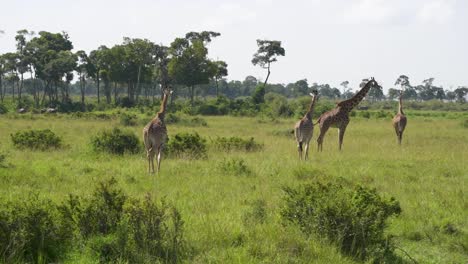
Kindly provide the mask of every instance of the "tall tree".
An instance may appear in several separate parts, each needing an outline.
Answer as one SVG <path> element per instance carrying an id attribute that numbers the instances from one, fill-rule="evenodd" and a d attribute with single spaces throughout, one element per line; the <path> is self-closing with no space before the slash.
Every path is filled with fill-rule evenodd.
<path id="1" fill-rule="evenodd" d="M 454 92 L 456 96 L 457 102 L 464 103 L 466 102 L 466 98 L 465 98 L 468 93 L 468 87 L 461 86 L 454 90 Z"/>
<path id="2" fill-rule="evenodd" d="M 223 61 L 214 61 L 212 64 L 214 68 L 213 70 L 214 72 L 214 78 L 216 85 L 216 95 L 218 98 L 219 94 L 219 83 L 218 85 L 219 80 L 228 75 L 227 63 Z"/>
<path id="3" fill-rule="evenodd" d="M 88 74 L 88 69 L 89 67 L 88 62 L 89 60 L 87 55 L 85 51 L 81 50 L 76 52 L 77 58 L 78 56 L 78 61 L 76 69 L 77 72 L 79 77 L 80 88 L 81 98 L 81 102 L 83 110 L 84 110 L 85 102 L 86 82 L 86 78 Z"/>
<path id="4" fill-rule="evenodd" d="M 219 36 L 219 33 L 212 32 L 204 33 L 199 33 L 189 32 L 185 38 L 177 38 L 171 43 L 170 52 L 172 57 L 168 66 L 168 74 L 179 84 L 187 86 L 189 89 L 191 103 L 193 104 L 194 96 L 194 86 L 196 85 L 209 83 L 210 78 L 214 76 L 215 72 L 213 71 L 212 62 L 207 58 L 208 50 L 205 45 L 210 42 L 212 37 Z"/>
<path id="5" fill-rule="evenodd" d="M 17 35 L 15 36 L 17 52 L 18 56 L 18 63 L 17 67 L 20 77 L 20 82 L 18 92 L 18 98 L 20 101 L 21 97 L 23 88 L 24 78 L 24 73 L 28 71 L 30 68 L 29 66 L 31 62 L 30 61 L 30 56 L 27 55 L 26 45 L 27 43 L 27 36 L 33 36 L 35 32 L 24 29 L 22 30 L 17 31 Z"/>
<path id="6" fill-rule="evenodd" d="M 285 56 L 285 49 L 281 45 L 281 41 L 277 41 L 263 40 L 257 39 L 258 51 L 253 55 L 252 64 L 254 65 L 258 65 L 263 68 L 267 70 L 267 76 L 263 84 L 263 88 L 264 90 L 270 75 L 270 71 L 271 63 L 277 61 L 277 56 Z M 265 92 L 258 91 L 256 94 L 265 94 Z"/>
<path id="7" fill-rule="evenodd" d="M 346 95 L 348 91 L 348 89 L 349 81 L 345 80 L 347 81 L 343 81 L 340 85 L 343 87 L 343 91 L 342 95 L 344 99 L 347 99 Z"/>

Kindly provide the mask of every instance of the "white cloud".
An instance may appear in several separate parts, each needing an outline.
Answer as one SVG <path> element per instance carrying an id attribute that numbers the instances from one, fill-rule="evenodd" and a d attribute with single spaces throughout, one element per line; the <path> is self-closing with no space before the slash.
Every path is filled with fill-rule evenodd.
<path id="1" fill-rule="evenodd" d="M 442 24 L 446 23 L 450 19 L 451 19 L 454 13 L 453 1 L 443 0 L 436 0 L 424 4 L 418 12 L 417 17 L 420 22 L 427 23 L 433 23 Z"/>
<path id="2" fill-rule="evenodd" d="M 397 15 L 396 4 L 394 3 L 398 1 L 372 0 L 360 0 L 356 3 L 352 4 L 350 9 L 345 11 L 344 17 L 346 22 L 351 23 L 380 23 L 385 22 L 391 19 Z"/>

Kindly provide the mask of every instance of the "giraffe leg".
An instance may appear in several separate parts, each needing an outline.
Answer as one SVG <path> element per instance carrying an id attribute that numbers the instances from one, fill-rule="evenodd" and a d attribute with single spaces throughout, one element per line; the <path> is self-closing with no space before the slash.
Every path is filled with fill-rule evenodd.
<path id="1" fill-rule="evenodd" d="M 401 145 L 402 138 L 403 134 L 403 131 L 399 131 L 398 136 L 399 145 Z"/>
<path id="2" fill-rule="evenodd" d="M 317 147 L 318 149 L 316 150 L 321 151 L 323 150 L 323 142 L 325 134 L 327 131 L 329 127 L 325 126 L 321 126 L 323 127 L 320 127 L 320 134 L 318 138 L 317 139 L 317 143 L 318 143 Z"/>
<path id="3" fill-rule="evenodd" d="M 346 127 L 347 126 L 342 126 L 344 127 L 339 128 L 339 148 L 340 152 L 342 148 L 343 138 L 345 133 Z"/>
<path id="4" fill-rule="evenodd" d="M 158 150 L 157 163 L 157 169 L 158 175 L 160 171 L 161 157 L 161 153 L 162 151 L 161 146 Z"/>
<path id="5" fill-rule="evenodd" d="M 309 159 L 308 158 L 309 146 L 309 142 L 307 142 L 305 146 L 305 160 Z"/>
<path id="6" fill-rule="evenodd" d="M 300 141 L 298 144 L 298 149 L 299 159 L 302 160 L 303 145 L 302 141 L 301 143 Z"/>

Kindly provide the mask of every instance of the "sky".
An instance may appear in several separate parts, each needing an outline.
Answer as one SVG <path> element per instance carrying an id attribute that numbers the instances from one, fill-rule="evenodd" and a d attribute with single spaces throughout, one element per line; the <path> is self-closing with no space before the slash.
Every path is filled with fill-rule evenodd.
<path id="1" fill-rule="evenodd" d="M 209 44 L 209 58 L 227 61 L 230 80 L 243 80 L 249 74 L 263 81 L 267 71 L 251 64 L 251 59 L 257 48 L 256 39 L 280 40 L 287 53 L 272 65 L 269 82 L 285 84 L 306 78 L 309 83 L 328 83 L 338 88 L 342 81 L 348 80 L 351 88 L 357 88 L 362 78 L 374 77 L 386 89 L 391 88 L 399 75 L 404 74 L 409 76 L 412 85 L 420 84 L 424 79 L 435 77 L 435 84 L 451 90 L 468 84 L 468 1 L 462 0 L 292 0 L 285 1 L 269 0 L 204 0 L 200 1 L 180 0 L 84 0 L 80 1 L 56 0 L 0 0 L 0 32 L 0 53 L 14 51 L 16 30 L 26 29 L 36 31 L 67 32 L 76 50 L 90 51 L 102 45 L 112 46 L 121 43 L 124 37 L 145 38 L 159 44 L 169 45 L 176 37 L 183 37 L 188 31 L 217 31 L 222 34 Z"/>

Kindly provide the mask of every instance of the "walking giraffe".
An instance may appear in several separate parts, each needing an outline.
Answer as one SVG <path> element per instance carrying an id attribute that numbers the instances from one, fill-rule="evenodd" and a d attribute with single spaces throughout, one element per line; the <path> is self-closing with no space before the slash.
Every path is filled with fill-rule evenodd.
<path id="1" fill-rule="evenodd" d="M 324 137 L 326 133 L 330 127 L 335 127 L 339 129 L 339 150 L 341 150 L 344 136 L 346 128 L 350 121 L 349 114 L 354 107 L 360 103 L 360 102 L 366 95 L 371 88 L 376 88 L 381 90 L 383 88 L 372 78 L 369 80 L 366 79 L 362 82 L 366 82 L 361 90 L 357 93 L 350 99 L 339 102 L 335 108 L 331 110 L 326 112 L 320 116 L 317 122 L 320 128 L 320 134 L 317 139 L 318 147 L 317 145 L 319 151 L 322 151 Z"/>
<path id="2" fill-rule="evenodd" d="M 403 133 L 407 123 L 407 119 L 405 115 L 404 115 L 402 103 L 403 92 L 401 89 L 399 97 L 399 107 L 398 112 L 394 118 L 393 119 L 393 126 L 395 130 L 398 140 L 399 145 L 401 145 L 401 144 Z"/>
<path id="3" fill-rule="evenodd" d="M 167 101 L 170 94 L 172 94 L 172 90 L 166 88 L 163 93 L 163 97 L 161 105 L 160 110 L 152 120 L 144 127 L 143 132 L 143 136 L 145 147 L 147 153 L 148 165 L 148 173 L 154 173 L 154 157 L 156 153 L 158 153 L 157 160 L 157 172 L 159 173 L 160 169 L 162 149 L 167 139 L 167 131 L 164 120 L 165 116 Z"/>
<path id="4" fill-rule="evenodd" d="M 309 147 L 309 143 L 313 135 L 313 128 L 312 115 L 315 103 L 318 97 L 317 95 L 317 91 L 315 91 L 309 95 L 313 96 L 312 97 L 310 105 L 308 110 L 302 119 L 298 121 L 295 125 L 294 130 L 295 137 L 298 147 L 299 159 L 302 160 L 303 144 L 305 149 L 305 155 L 304 159 L 307 160 L 308 156 Z"/>

